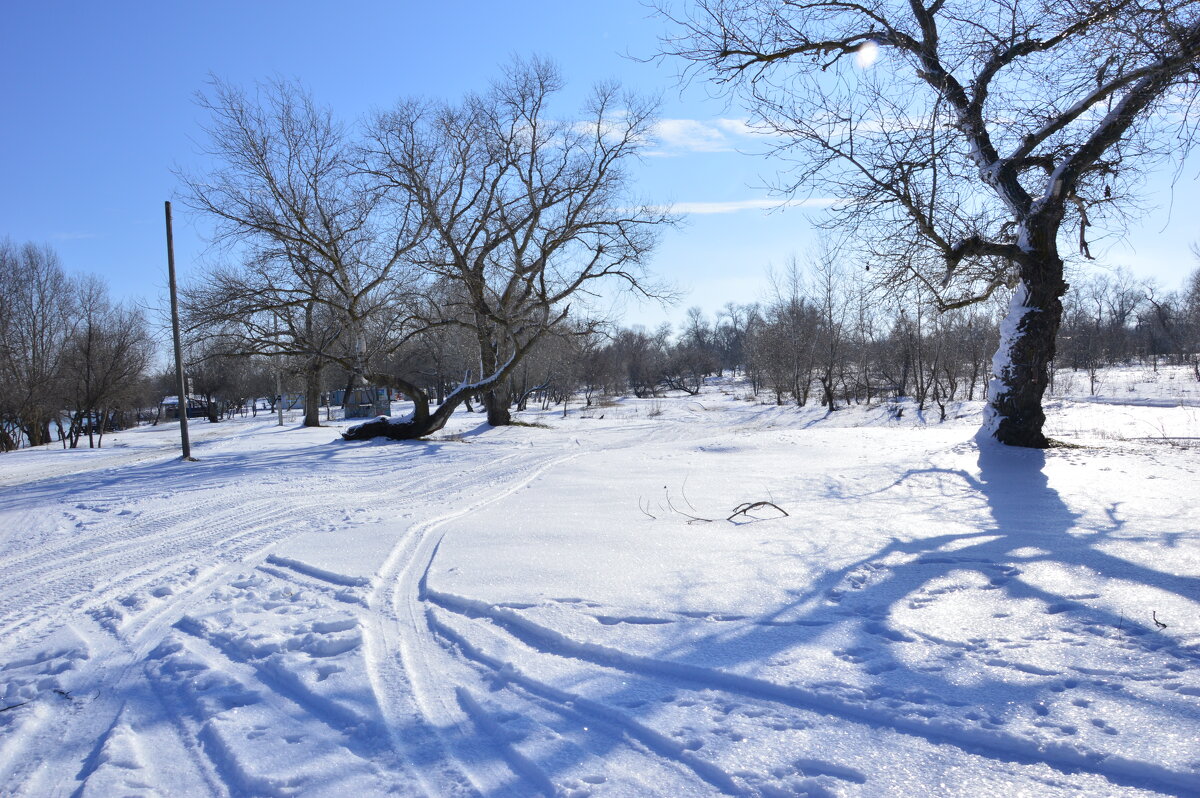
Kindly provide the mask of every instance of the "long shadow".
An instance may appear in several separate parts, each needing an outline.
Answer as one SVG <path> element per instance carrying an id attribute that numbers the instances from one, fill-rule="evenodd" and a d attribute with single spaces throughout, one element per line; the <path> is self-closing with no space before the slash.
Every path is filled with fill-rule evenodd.
<path id="1" fill-rule="evenodd" d="M 869 556 L 831 572 L 772 612 L 658 650 L 652 658 L 576 643 L 550 630 L 522 622 L 513 614 L 482 613 L 535 649 L 623 670 L 642 679 L 720 690 L 953 745 L 985 757 L 1022 764 L 1047 764 L 1069 773 L 1082 769 L 1115 783 L 1184 796 L 1191 774 L 1121 752 L 1120 745 L 1091 746 L 1077 742 L 1078 721 L 1053 715 L 1078 686 L 1119 692 L 1123 702 L 1200 721 L 1194 701 L 1163 692 L 1152 700 L 1123 690 L 1125 678 L 1151 679 L 1149 659 L 1135 677 L 1091 666 L 1090 661 L 1031 664 L 1005 654 L 1039 640 L 1039 630 L 1016 628 L 1000 637 L 992 625 L 962 642 L 942 640 L 893 624 L 891 616 L 938 592 L 937 582 L 961 583 L 974 571 L 973 584 L 1011 600 L 1039 601 L 1077 652 L 1096 646 L 1117 646 L 1142 658 L 1156 652 L 1164 679 L 1200 663 L 1200 657 L 1160 631 L 1130 620 L 1113 609 L 1083 602 L 1099 596 L 1075 596 L 1022 577 L 1023 567 L 1032 564 L 1088 568 L 1098 577 L 1125 580 L 1192 598 L 1200 594 L 1200 579 L 1172 574 L 1120 559 L 1098 548 L 1124 528 L 1117 505 L 1109 506 L 1105 525 L 1085 524 L 1049 483 L 1044 451 L 1014 449 L 986 443 L 979 447 L 978 477 L 966 471 L 931 467 L 907 471 L 896 484 L 929 474 L 960 480 L 975 496 L 989 518 L 972 532 L 890 542 Z M 805 645 L 820 645 L 821 636 L 834 628 L 851 631 L 853 642 L 836 653 L 862 668 L 863 683 L 775 685 L 765 667 L 775 656 Z M 643 687 L 631 686 L 593 699 L 635 717 Z M 916 662 L 902 648 L 923 638 L 935 644 L 946 661 Z M 1090 723 L 1117 742 L 1120 732 L 1098 717 Z M 480 607 L 456 610 L 477 618 Z M 1006 612 L 996 612 L 997 624 L 1005 624 Z"/>
<path id="2" fill-rule="evenodd" d="M 334 439 L 328 442 L 281 449 L 266 449 L 254 451 L 206 451 L 208 442 L 202 442 L 192 447 L 198 459 L 194 462 L 182 462 L 176 454 L 148 455 L 150 459 L 131 465 L 120 464 L 66 477 L 49 477 L 7 488 L 0 497 L 0 512 L 43 505 L 49 500 L 65 501 L 75 496 L 88 495 L 93 499 L 103 499 L 104 493 L 119 490 L 122 498 L 135 494 L 155 495 L 167 491 L 209 490 L 215 478 L 223 483 L 240 479 L 255 480 L 267 475 L 309 475 L 322 467 L 337 467 L 341 461 L 354 460 L 350 466 L 367 478 L 385 476 L 395 465 L 394 458 L 376 463 L 356 456 L 363 448 L 376 448 L 382 444 L 374 441 L 351 443 Z M 401 448 L 406 456 L 436 456 L 443 448 L 456 444 L 439 441 L 419 440 L 386 443 Z"/>

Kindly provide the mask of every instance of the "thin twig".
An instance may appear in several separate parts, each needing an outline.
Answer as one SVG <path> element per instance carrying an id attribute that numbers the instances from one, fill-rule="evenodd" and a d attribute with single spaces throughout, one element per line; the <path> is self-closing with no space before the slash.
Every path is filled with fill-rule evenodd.
<path id="1" fill-rule="evenodd" d="M 755 509 L 763 507 L 769 507 L 774 509 L 786 517 L 790 514 L 772 502 L 768 501 L 756 501 L 758 502 L 745 503 L 735 508 L 732 514 L 725 519 L 730 522 L 739 515 L 747 515 L 749 518 L 749 512 Z"/>
<path id="2" fill-rule="evenodd" d="M 642 503 L 643 501 L 640 496 L 638 502 L 639 509 L 643 514 L 647 516 L 653 520 L 657 520 L 655 516 L 650 513 L 647 508 L 649 507 L 649 502 L 647 499 L 645 508 Z"/>
<path id="3" fill-rule="evenodd" d="M 675 507 L 670 498 L 668 489 L 664 486 L 665 497 L 668 505 L 672 511 L 689 519 L 688 523 L 702 522 L 709 523 L 713 521 L 713 519 L 699 517 L 682 511 Z"/>
<path id="4" fill-rule="evenodd" d="M 693 512 L 698 512 L 686 495 L 686 484 L 690 475 L 685 475 L 681 488 L 681 495 L 684 502 Z"/>

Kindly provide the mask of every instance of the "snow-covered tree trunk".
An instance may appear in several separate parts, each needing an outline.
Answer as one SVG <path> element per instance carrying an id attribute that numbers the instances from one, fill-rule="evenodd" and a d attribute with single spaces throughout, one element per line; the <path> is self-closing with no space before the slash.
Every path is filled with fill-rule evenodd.
<path id="1" fill-rule="evenodd" d="M 341 436 L 346 440 L 367 440 L 377 437 L 384 437 L 395 440 L 413 440 L 425 437 L 442 429 L 454 411 L 461 405 L 469 402 L 473 396 L 490 393 L 489 387 L 506 382 L 515 360 L 511 358 L 500 370 L 487 379 L 473 383 L 462 382 L 431 414 L 428 395 L 414 384 L 386 373 L 374 373 L 365 375 L 372 384 L 389 386 L 414 403 L 414 409 L 407 417 L 396 419 L 381 416 L 348 428 Z"/>
<path id="2" fill-rule="evenodd" d="M 1021 247 L 1026 256 L 1020 266 L 1020 281 L 1012 295 L 1007 316 L 1001 324 L 999 346 L 992 363 L 992 376 L 988 386 L 986 411 L 980 434 L 1014 446 L 1044 448 L 1050 444 L 1043 432 L 1045 418 L 1042 401 L 1050 380 L 1050 368 L 1055 355 L 1057 335 L 1061 324 L 1063 311 L 1062 299 L 1069 287 L 1064 278 L 1064 262 L 1058 255 L 1056 243 L 1061 212 L 1048 214 L 1049 221 L 1039 233 L 1021 235 Z"/>

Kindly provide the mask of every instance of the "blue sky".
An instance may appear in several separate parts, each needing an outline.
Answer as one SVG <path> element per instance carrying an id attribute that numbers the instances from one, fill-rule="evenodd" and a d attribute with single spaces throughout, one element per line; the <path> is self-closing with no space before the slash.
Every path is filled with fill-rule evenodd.
<path id="1" fill-rule="evenodd" d="M 166 286 L 162 203 L 178 189 L 171 168 L 202 166 L 198 145 L 204 115 L 192 100 L 210 73 L 242 86 L 273 75 L 298 79 L 348 122 L 411 94 L 454 99 L 485 84 L 512 55 L 540 54 L 556 60 L 568 81 L 568 94 L 582 95 L 593 81 L 616 77 L 627 87 L 663 97 L 663 126 L 657 153 L 639 167 L 639 194 L 656 202 L 673 202 L 686 216 L 686 225 L 666 235 L 652 268 L 690 293 L 674 309 L 630 305 L 626 320 L 648 324 L 679 319 L 691 304 L 713 311 L 726 302 L 760 299 L 767 287 L 766 271 L 812 246 L 811 218 L 820 211 L 797 206 L 768 212 L 769 196 L 761 187 L 773 173 L 772 163 L 737 151 L 754 145 L 738 123 L 742 112 L 708 96 L 703 84 L 681 91 L 675 82 L 675 65 L 639 62 L 624 55 L 648 56 L 664 26 L 637 0 L 510 2 L 233 2 L 210 0 L 202 3 L 8 3 L 0 25 L 0 102 L 5 118 L 0 149 L 0 235 L 51 244 L 71 271 L 97 273 L 108 280 L 115 294 L 156 302 Z M 1173 289 L 1197 266 L 1186 247 L 1200 238 L 1198 165 L 1193 158 L 1171 194 L 1169 174 L 1154 175 L 1150 202 L 1158 208 L 1147 213 L 1125 242 L 1100 251 L 1102 265 L 1122 264 Z M 176 202 L 176 259 L 183 276 L 198 276 L 205 250 L 201 226 Z"/>

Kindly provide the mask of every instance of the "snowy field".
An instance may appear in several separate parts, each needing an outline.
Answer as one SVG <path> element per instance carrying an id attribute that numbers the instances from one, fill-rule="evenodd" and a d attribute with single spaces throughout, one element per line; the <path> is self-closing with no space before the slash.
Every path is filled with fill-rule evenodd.
<path id="1" fill-rule="evenodd" d="M 745 385 L 718 381 L 700 396 L 621 401 L 583 411 L 519 414 L 543 426 L 488 429 L 478 415 L 458 414 L 437 441 L 346 443 L 336 440 L 342 421 L 320 429 L 274 426 L 274 417 L 192 424 L 196 464 L 177 461 L 175 425 L 118 433 L 100 451 L 33 450 L 0 457 L 0 794 L 22 796 L 708 796 L 1128 796 L 1200 795 L 1200 391 L 1184 369 L 1106 371 L 1094 398 L 1084 373 L 1049 402 L 1049 434 L 1081 446 L 1038 452 L 976 446 L 979 405 L 955 406 L 945 424 L 907 404 L 837 411 L 766 406 L 747 400 Z M 740 504 L 761 501 L 771 506 L 726 520 Z"/>

